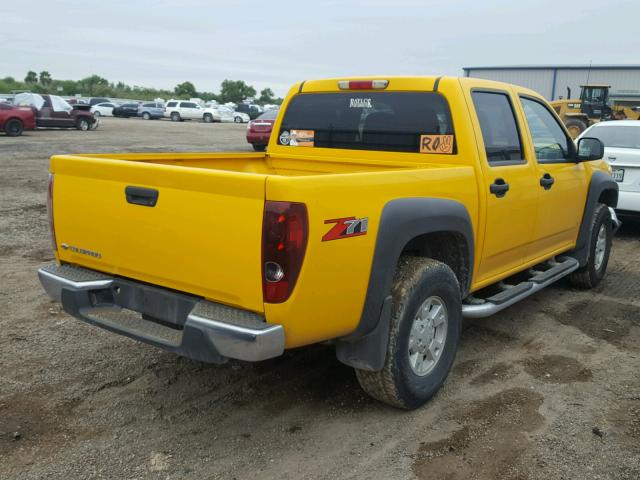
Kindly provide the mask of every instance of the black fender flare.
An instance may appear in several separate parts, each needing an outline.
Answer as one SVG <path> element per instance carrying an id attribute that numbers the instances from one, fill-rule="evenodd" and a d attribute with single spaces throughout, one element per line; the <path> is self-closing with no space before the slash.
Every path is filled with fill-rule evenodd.
<path id="1" fill-rule="evenodd" d="M 434 198 L 404 198 L 390 201 L 383 208 L 377 236 L 367 292 L 359 324 L 352 333 L 336 341 L 336 354 L 340 361 L 355 368 L 378 371 L 384 366 L 388 336 L 391 307 L 390 290 L 397 263 L 403 249 L 411 240 L 424 234 L 440 232 L 454 232 L 463 236 L 466 242 L 468 251 L 468 274 L 464 285 L 460 285 L 462 299 L 467 295 L 473 272 L 475 246 L 472 222 L 465 206 L 456 200 Z"/>
<path id="2" fill-rule="evenodd" d="M 602 171 L 595 171 L 592 175 L 585 204 L 584 212 L 578 235 L 575 249 L 568 253 L 568 255 L 577 259 L 582 268 L 588 262 L 589 246 L 591 219 L 601 196 L 607 190 L 616 192 L 610 201 L 609 206 L 613 208 L 617 207 L 618 194 L 619 188 L 617 183 L 606 173 Z"/>

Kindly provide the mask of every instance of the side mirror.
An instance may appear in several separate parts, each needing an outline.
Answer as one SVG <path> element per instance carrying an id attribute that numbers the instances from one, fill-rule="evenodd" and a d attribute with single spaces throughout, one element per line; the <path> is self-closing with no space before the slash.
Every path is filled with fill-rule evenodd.
<path id="1" fill-rule="evenodd" d="M 577 162 L 596 160 L 602 159 L 604 155 L 604 144 L 599 139 L 591 137 L 583 137 L 578 141 L 577 148 Z"/>

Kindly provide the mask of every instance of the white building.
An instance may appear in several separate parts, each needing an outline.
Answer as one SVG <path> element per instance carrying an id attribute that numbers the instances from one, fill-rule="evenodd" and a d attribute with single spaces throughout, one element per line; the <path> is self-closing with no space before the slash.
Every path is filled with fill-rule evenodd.
<path id="1" fill-rule="evenodd" d="M 501 66 L 467 67 L 463 68 L 464 76 L 480 78 L 511 83 L 535 90 L 549 100 L 555 100 L 561 98 L 567 98 L 567 88 L 571 89 L 571 98 L 579 98 L 581 85 L 588 83 L 595 84 L 606 84 L 611 86 L 611 92 L 613 96 L 640 97 L 640 65 L 522 65 L 520 66 Z"/>

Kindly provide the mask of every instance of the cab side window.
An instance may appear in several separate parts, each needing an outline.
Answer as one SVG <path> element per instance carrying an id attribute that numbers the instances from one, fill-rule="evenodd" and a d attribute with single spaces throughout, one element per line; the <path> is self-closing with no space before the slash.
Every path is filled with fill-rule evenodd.
<path id="1" fill-rule="evenodd" d="M 573 142 L 564 132 L 555 118 L 543 104 L 535 100 L 521 96 L 521 101 L 527 122 L 532 138 L 537 161 L 541 163 L 563 163 L 572 161 L 574 154 Z"/>
<path id="2" fill-rule="evenodd" d="M 472 96 L 475 108 L 482 132 L 488 162 L 492 165 L 525 163 L 525 159 L 519 132 L 511 102 L 506 93 L 478 91 L 473 91 Z"/>

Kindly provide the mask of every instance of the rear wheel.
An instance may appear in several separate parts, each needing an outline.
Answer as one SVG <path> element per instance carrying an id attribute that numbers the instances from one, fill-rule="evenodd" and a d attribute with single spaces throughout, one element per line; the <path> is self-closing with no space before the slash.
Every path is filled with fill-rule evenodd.
<path id="1" fill-rule="evenodd" d="M 78 130 L 84 131 L 88 131 L 90 128 L 90 124 L 88 120 L 84 118 L 78 119 L 78 120 L 76 125 Z"/>
<path id="2" fill-rule="evenodd" d="M 211 114 L 207 113 L 203 115 L 203 121 L 206 123 L 212 123 L 213 121 L 213 117 Z"/>
<path id="3" fill-rule="evenodd" d="M 392 314 L 384 368 L 379 371 L 355 370 L 360 386 L 371 396 L 387 404 L 404 409 L 414 409 L 428 401 L 442 386 L 452 366 L 458 346 L 462 324 L 461 302 L 459 284 L 453 271 L 445 264 L 432 259 L 419 257 L 402 257 L 396 271 L 392 288 Z"/>
<path id="4" fill-rule="evenodd" d="M 259 152 L 265 151 L 266 147 L 266 145 L 261 145 L 253 144 L 253 147 L 255 151 L 261 151 Z"/>
<path id="5" fill-rule="evenodd" d="M 9 120 L 5 123 L 4 130 L 7 136 L 14 137 L 20 136 L 23 132 L 24 128 L 23 122 L 20 120 L 15 118 Z"/>
<path id="6" fill-rule="evenodd" d="M 142 117 L 145 120 L 150 120 L 151 118 L 151 116 L 149 112 L 143 112 Z"/>
<path id="7" fill-rule="evenodd" d="M 611 215 L 608 206 L 603 204 L 598 204 L 593 214 L 591 223 L 588 250 L 588 259 L 586 265 L 572 273 L 569 277 L 571 283 L 575 286 L 582 288 L 589 289 L 597 286 L 604 277 L 606 272 L 612 244 L 613 232 Z"/>
<path id="8" fill-rule="evenodd" d="M 171 120 L 175 122 L 180 121 L 181 121 L 181 118 L 179 113 L 177 112 L 172 112 L 170 116 Z"/>
<path id="9" fill-rule="evenodd" d="M 565 125 L 570 134 L 573 139 L 575 139 L 587 128 L 587 124 L 583 120 L 577 119 L 570 119 L 566 121 Z"/>

